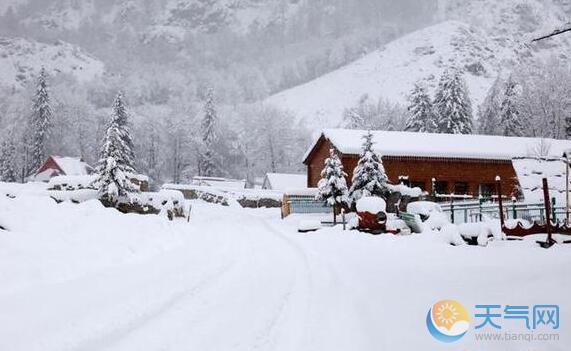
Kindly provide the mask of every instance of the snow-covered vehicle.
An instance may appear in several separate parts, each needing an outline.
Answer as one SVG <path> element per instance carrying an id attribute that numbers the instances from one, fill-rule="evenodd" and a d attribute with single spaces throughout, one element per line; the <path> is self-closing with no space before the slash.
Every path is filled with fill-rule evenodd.
<path id="1" fill-rule="evenodd" d="M 395 234 L 401 231 L 399 230 L 387 230 L 387 222 L 386 203 L 381 197 L 363 197 L 357 201 L 356 205 L 357 211 L 358 225 L 357 229 L 375 234 L 386 233 L 391 233 Z"/>

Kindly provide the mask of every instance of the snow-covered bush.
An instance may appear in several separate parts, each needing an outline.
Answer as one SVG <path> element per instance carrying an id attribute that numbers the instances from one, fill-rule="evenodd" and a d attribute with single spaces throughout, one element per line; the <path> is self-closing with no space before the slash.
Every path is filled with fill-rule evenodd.
<path id="1" fill-rule="evenodd" d="M 417 214 L 425 217 L 429 217 L 432 213 L 436 212 L 443 213 L 442 209 L 439 204 L 429 201 L 416 201 L 408 204 L 407 207 L 406 212 L 413 214 Z"/>

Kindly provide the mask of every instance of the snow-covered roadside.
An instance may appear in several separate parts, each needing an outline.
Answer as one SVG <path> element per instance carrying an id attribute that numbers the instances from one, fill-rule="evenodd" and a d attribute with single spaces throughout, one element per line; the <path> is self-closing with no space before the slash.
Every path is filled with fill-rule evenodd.
<path id="1" fill-rule="evenodd" d="M 160 216 L 123 215 L 92 200 L 81 204 L 61 203 L 22 194 L 14 199 L 0 198 L 1 220 L 11 231 L 0 231 L 0 350 L 230 350 L 370 350 L 449 349 L 431 337 L 425 326 L 426 311 L 436 300 L 454 298 L 470 308 L 480 303 L 521 304 L 551 303 L 560 305 L 562 324 L 559 342 L 534 344 L 476 343 L 472 332 L 453 345 L 454 349 L 501 350 L 533 346 L 545 350 L 562 350 L 571 343 L 571 336 L 565 329 L 571 306 L 567 304 L 571 283 L 567 273 L 571 260 L 571 248 L 557 245 L 547 251 L 530 242 L 491 242 L 487 247 L 467 246 L 453 247 L 431 235 L 377 236 L 342 230 L 340 226 L 306 234 L 297 233 L 299 216 L 280 220 L 279 209 L 245 209 L 194 202 L 191 221 L 177 220 L 171 222 Z"/>

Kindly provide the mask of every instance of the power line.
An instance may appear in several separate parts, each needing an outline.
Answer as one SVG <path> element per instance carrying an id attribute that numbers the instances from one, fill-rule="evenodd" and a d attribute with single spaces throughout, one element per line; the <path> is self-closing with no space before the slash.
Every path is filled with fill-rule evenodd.
<path id="1" fill-rule="evenodd" d="M 532 42 L 534 42 L 549 38 L 563 33 L 571 31 L 571 27 L 563 29 L 553 31 L 552 33 L 538 38 L 532 40 Z"/>

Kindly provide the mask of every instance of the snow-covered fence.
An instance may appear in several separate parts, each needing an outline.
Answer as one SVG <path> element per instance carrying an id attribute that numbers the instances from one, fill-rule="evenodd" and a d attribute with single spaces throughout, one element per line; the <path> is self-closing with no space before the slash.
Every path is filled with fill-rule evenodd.
<path id="1" fill-rule="evenodd" d="M 312 213 L 332 213 L 334 207 L 330 206 L 327 206 L 324 201 L 320 201 L 316 200 L 317 188 L 311 188 L 309 189 L 304 189 L 287 191 L 283 196 L 282 207 L 282 219 L 293 213 L 307 214 Z"/>
<path id="2" fill-rule="evenodd" d="M 449 217 L 452 223 L 465 223 L 480 222 L 487 218 L 499 218 L 499 206 L 497 203 L 477 201 L 465 201 L 461 202 L 440 203 L 442 209 Z M 543 203 L 529 203 L 513 201 L 508 201 L 504 203 L 504 219 L 523 219 L 531 221 L 536 220 L 543 221 L 545 218 L 545 207 Z M 566 212 L 564 204 L 557 204 L 555 198 L 552 198 L 551 207 L 551 212 L 548 216 L 553 220 L 558 219 L 563 221 L 566 217 Z"/>
<path id="3" fill-rule="evenodd" d="M 238 189 L 233 187 L 213 186 L 207 186 L 188 184 L 164 184 L 163 189 L 177 190 L 182 192 L 186 199 L 200 199 L 207 202 L 219 204 L 227 206 L 233 203 L 238 204 L 242 207 L 252 208 L 271 207 L 281 207 L 283 192 L 270 190 L 256 189 Z"/>

